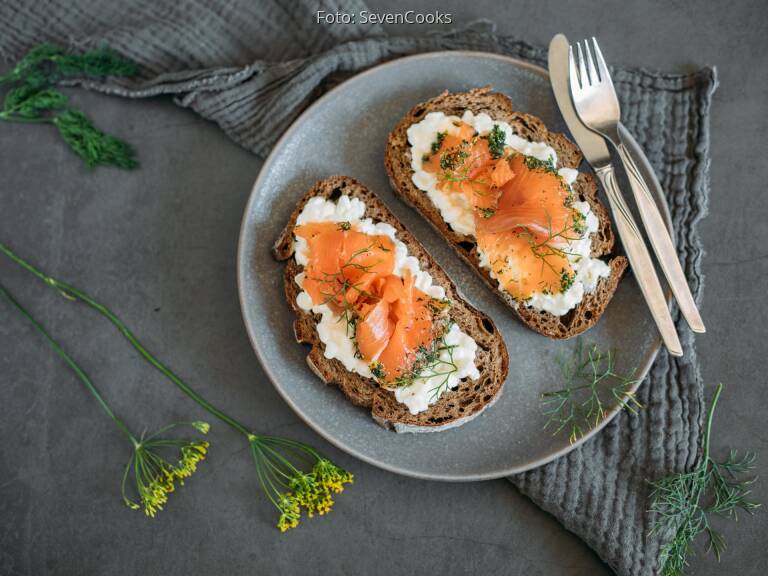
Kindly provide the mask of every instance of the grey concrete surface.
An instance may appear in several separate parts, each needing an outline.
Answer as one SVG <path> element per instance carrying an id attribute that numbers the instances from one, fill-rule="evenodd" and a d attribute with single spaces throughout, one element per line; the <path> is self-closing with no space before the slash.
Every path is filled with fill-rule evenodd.
<path id="1" fill-rule="evenodd" d="M 0 238 L 36 262 L 106 301 L 143 336 L 148 346 L 221 407 L 259 429 L 300 438 L 316 444 L 356 474 L 356 484 L 339 498 L 334 512 L 284 536 L 274 529 L 275 514 L 259 493 L 253 465 L 242 441 L 221 425 L 213 426 L 211 456 L 156 520 L 125 509 L 119 497 L 120 476 L 129 447 L 65 367 L 30 328 L 4 304 L 0 308 L 0 575 L 269 574 L 602 574 L 611 572 L 585 545 L 502 480 L 470 484 L 431 483 L 399 477 L 364 464 L 336 451 L 304 426 L 272 389 L 250 348 L 241 321 L 235 287 L 235 252 L 241 213 L 261 162 L 227 140 L 214 126 L 164 100 L 131 102 L 78 92 L 71 95 L 98 123 L 139 146 L 142 168 L 133 173 L 101 169 L 89 174 L 47 127 L 0 125 Z M 762 451 L 757 473 L 768 477 L 765 376 L 768 371 L 766 284 L 768 277 L 768 197 L 763 190 L 768 172 L 761 162 L 768 107 L 768 36 L 761 2 L 498 2 L 423 2 L 418 9 L 450 11 L 456 24 L 480 17 L 495 19 L 500 30 L 542 44 L 560 30 L 575 38 L 596 34 L 613 62 L 678 71 L 712 63 L 719 68 L 721 85 L 715 97 L 712 120 L 712 187 L 710 215 L 700 227 L 708 253 L 703 267 L 707 275 L 703 312 L 709 331 L 697 341 L 708 392 L 720 380 L 726 384 L 715 425 L 714 452 L 721 455 L 730 446 Z M 145 366 L 115 332 L 83 307 L 67 302 L 7 262 L 0 261 L 1 279 L 69 348 L 134 429 L 153 428 L 172 420 L 202 417 L 202 412 Z M 698 546 L 690 574 L 765 574 L 767 514 L 760 510 L 755 517 L 720 523 L 729 545 L 719 565 Z M 370 1 L 373 9 L 395 11 L 413 7 L 409 1 Z M 430 27 L 389 26 L 391 33 L 422 34 Z M 768 502 L 768 486 L 764 480 L 755 486 L 755 497 Z"/>

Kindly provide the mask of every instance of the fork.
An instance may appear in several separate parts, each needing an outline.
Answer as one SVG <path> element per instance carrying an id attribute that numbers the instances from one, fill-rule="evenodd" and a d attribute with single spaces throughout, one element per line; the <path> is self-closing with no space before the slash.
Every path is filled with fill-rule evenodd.
<path id="1" fill-rule="evenodd" d="M 589 42 L 585 39 L 583 51 L 581 42 L 576 44 L 578 56 L 578 75 L 574 62 L 572 45 L 570 50 L 571 70 L 571 92 L 575 110 L 585 126 L 604 137 L 618 152 L 626 171 L 642 222 L 662 270 L 679 305 L 681 312 L 692 330 L 701 333 L 705 332 L 705 327 L 688 285 L 667 227 L 650 192 L 635 163 L 621 139 L 620 132 L 620 105 L 606 64 L 596 40 L 593 36 L 594 59 L 589 47 Z"/>
<path id="2" fill-rule="evenodd" d="M 638 284 L 665 345 L 670 354 L 678 356 L 683 355 L 683 350 L 650 254 L 640 231 L 618 186 L 615 176 L 615 171 L 608 148 L 603 137 L 591 131 L 586 131 L 578 141 L 586 158 L 603 185 L 612 213 L 616 229 L 621 240 Z M 575 100 L 581 89 L 579 85 L 573 51 L 569 49 L 569 80 L 571 96 Z"/>

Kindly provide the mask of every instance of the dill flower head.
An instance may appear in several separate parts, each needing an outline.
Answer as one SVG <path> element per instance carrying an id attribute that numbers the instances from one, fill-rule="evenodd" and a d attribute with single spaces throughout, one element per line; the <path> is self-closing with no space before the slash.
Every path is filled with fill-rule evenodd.
<path id="1" fill-rule="evenodd" d="M 210 428 L 206 422 L 176 423 L 165 427 L 149 437 L 142 437 L 134 446 L 134 451 L 125 469 L 122 485 L 122 494 L 126 505 L 132 509 L 143 508 L 146 515 L 152 517 L 162 510 L 168 499 L 168 495 L 174 491 L 176 480 L 180 485 L 197 470 L 197 465 L 205 458 L 209 445 L 207 441 L 184 439 L 160 438 L 159 435 L 181 425 L 188 425 L 203 433 L 207 433 Z M 127 497 L 126 485 L 132 469 L 138 500 Z"/>
<path id="2" fill-rule="evenodd" d="M 259 478 L 262 488 L 280 513 L 277 527 L 283 532 L 298 526 L 304 510 L 310 519 L 316 514 L 323 515 L 330 512 L 334 503 L 332 494 L 343 492 L 344 484 L 353 483 L 353 475 L 339 467 L 306 444 L 283 438 L 251 435 L 249 439 Z M 308 473 L 302 470 L 310 466 Z"/>
<path id="3" fill-rule="evenodd" d="M 301 513 L 299 501 L 289 493 L 279 495 L 277 506 L 281 514 L 277 525 L 281 532 L 284 532 L 298 526 Z"/>
<path id="4" fill-rule="evenodd" d="M 353 483 L 354 479 L 353 475 L 347 471 L 337 466 L 332 462 L 325 458 L 320 458 L 313 468 L 313 473 L 321 485 L 327 490 L 335 493 L 339 493 L 343 491 L 343 485 L 349 483 Z"/>

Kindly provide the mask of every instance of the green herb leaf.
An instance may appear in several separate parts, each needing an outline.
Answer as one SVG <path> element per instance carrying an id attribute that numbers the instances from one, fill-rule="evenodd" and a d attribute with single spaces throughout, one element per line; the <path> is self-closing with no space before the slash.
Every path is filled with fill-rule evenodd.
<path id="1" fill-rule="evenodd" d="M 54 117 L 53 122 L 58 128 L 62 136 L 76 154 L 81 157 L 89 168 L 101 165 L 110 165 L 125 169 L 133 169 L 138 165 L 133 148 L 124 142 L 95 128 L 82 112 L 68 110 Z"/>

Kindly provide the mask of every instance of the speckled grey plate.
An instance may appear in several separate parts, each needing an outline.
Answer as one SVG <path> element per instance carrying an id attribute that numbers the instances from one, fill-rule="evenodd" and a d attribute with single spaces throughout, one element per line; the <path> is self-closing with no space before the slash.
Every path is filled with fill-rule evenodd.
<path id="1" fill-rule="evenodd" d="M 458 91 L 489 84 L 510 96 L 518 109 L 540 116 L 551 130 L 565 131 L 544 70 L 508 57 L 472 52 L 442 52 L 404 58 L 370 69 L 335 88 L 308 108 L 279 141 L 260 172 L 244 214 L 238 254 L 239 292 L 244 318 L 252 344 L 278 391 L 303 420 L 329 441 L 358 458 L 391 471 L 416 477 L 455 481 L 496 478 L 537 467 L 573 449 L 564 433 L 556 435 L 542 429 L 546 421 L 540 401 L 540 393 L 560 387 L 562 379 L 555 358 L 570 351 L 576 342 L 553 341 L 525 329 L 417 213 L 398 200 L 390 190 L 383 163 L 384 148 L 388 133 L 412 106 L 445 90 Z M 283 265 L 272 259 L 270 249 L 301 195 L 316 181 L 333 174 L 351 175 L 372 188 L 440 263 L 473 305 L 491 315 L 505 336 L 510 358 L 510 373 L 500 400 L 480 417 L 457 429 L 431 434 L 395 434 L 376 425 L 366 411 L 352 406 L 335 388 L 323 385 L 304 363 L 309 348 L 294 342 L 292 326 L 294 315 L 283 298 Z M 602 319 L 584 338 L 604 349 L 618 348 L 618 370 L 637 369 L 644 376 L 660 346 L 657 333 L 633 277 L 625 278 Z"/>

